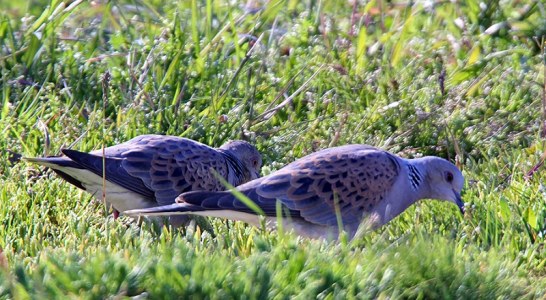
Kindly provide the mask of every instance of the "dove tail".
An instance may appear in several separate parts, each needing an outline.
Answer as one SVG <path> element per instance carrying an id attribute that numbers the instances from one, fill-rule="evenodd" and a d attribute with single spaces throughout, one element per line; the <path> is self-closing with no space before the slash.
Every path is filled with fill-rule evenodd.
<path id="1" fill-rule="evenodd" d="M 59 167 L 80 168 L 81 170 L 81 166 L 80 166 L 71 160 L 65 157 L 36 157 L 32 158 L 28 157 L 23 158 L 23 159 L 29 162 L 37 164 L 48 167 L 54 169 L 61 168 Z"/>
<path id="2" fill-rule="evenodd" d="M 45 157 L 41 158 L 24 158 L 26 161 L 44 166 L 45 166 L 51 169 L 62 178 L 68 182 L 81 189 L 85 190 L 84 186 L 83 186 L 81 181 L 77 179 L 63 171 L 69 169 L 83 169 L 82 167 L 73 161 L 64 157 Z"/>

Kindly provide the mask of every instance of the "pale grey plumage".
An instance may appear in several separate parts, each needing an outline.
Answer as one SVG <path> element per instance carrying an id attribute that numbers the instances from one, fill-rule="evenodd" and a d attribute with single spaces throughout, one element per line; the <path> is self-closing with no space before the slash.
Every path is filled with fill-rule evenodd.
<path id="1" fill-rule="evenodd" d="M 104 149 L 106 176 L 106 200 L 114 209 L 114 213 L 127 210 L 152 207 L 174 203 L 176 197 L 181 193 L 194 190 L 217 191 L 225 190 L 225 186 L 220 182 L 212 170 L 216 171 L 218 175 L 226 179 L 231 185 L 236 186 L 258 177 L 261 166 L 261 156 L 255 147 L 244 141 L 231 141 L 216 149 L 192 140 L 173 136 L 155 135 L 141 135 L 124 143 Z M 98 150 L 87 153 L 64 149 L 62 157 L 38 158 L 26 158 L 26 160 L 49 167 L 69 182 L 95 195 L 98 199 L 102 199 L 103 150 Z"/>
<path id="2" fill-rule="evenodd" d="M 411 160 L 398 157 L 388 152 L 366 145 L 349 145 L 322 150 L 304 157 L 267 176 L 251 181 L 236 188 L 255 203 L 271 223 L 276 222 L 277 200 L 282 204 L 284 228 L 294 229 L 298 234 L 313 237 L 336 237 L 339 231 L 338 227 L 339 221 L 352 237 L 364 219 L 370 220 L 372 227 L 378 227 L 388 222 L 418 200 L 428 198 L 450 201 L 458 205 L 463 213 L 463 204 L 460 194 L 464 181 L 463 175 L 452 163 L 437 157 L 427 157 Z M 257 224 L 256 212 L 235 197 L 230 191 L 218 192 L 195 191 L 180 195 L 175 204 L 147 209 L 128 211 L 129 215 L 165 215 L 192 214 L 221 217 Z"/>

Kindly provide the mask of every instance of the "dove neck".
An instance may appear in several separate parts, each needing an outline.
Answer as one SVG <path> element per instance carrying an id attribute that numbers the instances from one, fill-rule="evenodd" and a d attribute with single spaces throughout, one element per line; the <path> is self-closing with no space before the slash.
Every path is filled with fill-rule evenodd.
<path id="1" fill-rule="evenodd" d="M 241 162 L 230 150 L 218 149 L 224 156 L 226 161 L 227 167 L 228 172 L 227 177 L 228 182 L 236 187 L 242 183 L 247 181 L 246 178 L 251 176 L 247 176 L 244 168 L 243 167 Z"/>
<path id="2" fill-rule="evenodd" d="M 390 201 L 385 201 L 381 204 L 375 210 L 378 220 L 376 221 L 376 225 L 381 225 L 385 224 L 403 212 L 414 203 L 423 198 L 426 193 L 427 185 L 425 168 L 414 160 L 402 159 L 405 163 L 402 163 L 401 176 L 401 181 L 396 191 L 394 191 Z"/>
<path id="3" fill-rule="evenodd" d="M 427 165 L 429 162 L 428 157 L 408 160 L 408 176 L 410 184 L 409 183 L 410 187 L 413 192 L 414 196 L 410 204 L 422 199 L 428 198 L 430 191 L 430 186 L 427 179 L 428 174 L 427 171 Z"/>

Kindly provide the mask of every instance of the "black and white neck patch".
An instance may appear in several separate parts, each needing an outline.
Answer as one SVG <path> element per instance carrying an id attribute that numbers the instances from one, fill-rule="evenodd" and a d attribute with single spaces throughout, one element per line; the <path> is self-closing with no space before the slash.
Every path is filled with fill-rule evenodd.
<path id="1" fill-rule="evenodd" d="M 411 186 L 413 190 L 417 190 L 420 185 L 422 182 L 423 181 L 422 176 L 418 169 L 414 166 L 410 164 L 408 164 L 409 171 L 409 175 Z"/>

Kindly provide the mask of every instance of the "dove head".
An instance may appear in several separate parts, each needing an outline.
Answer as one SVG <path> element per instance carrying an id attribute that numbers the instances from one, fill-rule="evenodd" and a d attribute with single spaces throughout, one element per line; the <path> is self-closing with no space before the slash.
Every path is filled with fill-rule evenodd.
<path id="1" fill-rule="evenodd" d="M 464 203 L 461 197 L 461 193 L 464 183 L 464 178 L 460 170 L 455 165 L 444 159 L 437 157 L 426 157 L 414 160 L 421 166 L 420 170 L 425 170 L 426 178 L 425 182 L 428 183 L 428 192 L 425 196 L 426 198 L 430 198 L 448 201 L 457 205 L 461 213 L 464 214 Z"/>
<path id="2" fill-rule="evenodd" d="M 219 148 L 228 152 L 242 163 L 242 167 L 246 170 L 244 170 L 249 176 L 248 180 L 252 180 L 256 179 L 260 177 L 260 171 L 262 164 L 262 160 L 261 155 L 258 151 L 255 146 L 245 141 L 237 140 L 233 141 L 230 141 Z"/>

